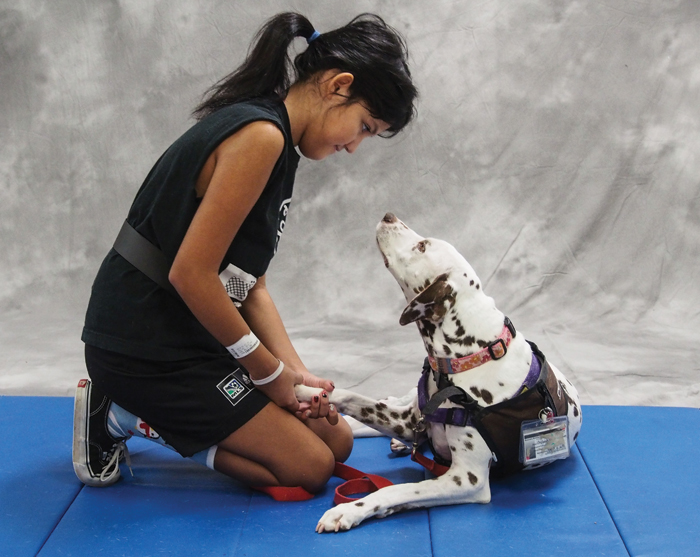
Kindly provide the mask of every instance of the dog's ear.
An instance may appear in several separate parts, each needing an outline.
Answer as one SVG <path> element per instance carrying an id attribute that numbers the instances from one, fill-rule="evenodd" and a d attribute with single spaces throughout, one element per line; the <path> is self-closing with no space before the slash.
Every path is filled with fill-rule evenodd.
<path id="1" fill-rule="evenodd" d="M 454 304 L 454 299 L 453 288 L 447 281 L 447 274 L 441 275 L 431 284 L 410 302 L 403 312 L 400 319 L 400 325 L 405 325 L 419 320 L 426 319 L 436 323 L 442 320 L 447 312 Z"/>

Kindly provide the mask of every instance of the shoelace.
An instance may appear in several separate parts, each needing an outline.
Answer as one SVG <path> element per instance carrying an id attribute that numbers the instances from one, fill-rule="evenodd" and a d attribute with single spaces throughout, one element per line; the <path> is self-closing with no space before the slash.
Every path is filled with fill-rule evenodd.
<path id="1" fill-rule="evenodd" d="M 114 478 L 119 472 L 119 468 L 118 464 L 122 457 L 123 456 L 133 478 L 133 472 L 131 465 L 130 455 L 127 447 L 124 441 L 121 441 L 115 445 L 110 458 L 107 464 L 103 469 L 100 475 L 100 481 L 108 481 Z"/>

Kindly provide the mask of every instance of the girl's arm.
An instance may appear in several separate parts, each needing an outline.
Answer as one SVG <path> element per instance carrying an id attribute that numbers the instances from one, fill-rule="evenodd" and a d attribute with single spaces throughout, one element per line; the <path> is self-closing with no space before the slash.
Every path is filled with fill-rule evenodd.
<path id="1" fill-rule="evenodd" d="M 215 166 L 202 200 L 171 267 L 169 280 L 197 319 L 223 346 L 230 346 L 250 332 L 250 328 L 230 299 L 218 276 L 218 270 L 225 254 L 243 222 L 261 194 L 284 147 L 284 139 L 280 130 L 272 123 L 261 121 L 250 124 L 223 142 L 213 154 Z M 259 388 L 280 406 L 295 411 L 300 407 L 293 390 L 294 385 L 302 382 L 302 375 L 291 365 L 285 368 L 279 378 Z M 240 360 L 253 379 L 262 379 L 273 373 L 278 366 L 278 359 L 262 344 L 250 354 Z"/>
<path id="2" fill-rule="evenodd" d="M 250 291 L 240 310 L 242 315 L 260 341 L 279 359 L 304 376 L 304 384 L 325 389 L 330 392 L 335 387 L 331 381 L 319 378 L 311 374 L 301 360 L 292 344 L 282 320 L 266 286 L 265 276 L 262 276 Z"/>

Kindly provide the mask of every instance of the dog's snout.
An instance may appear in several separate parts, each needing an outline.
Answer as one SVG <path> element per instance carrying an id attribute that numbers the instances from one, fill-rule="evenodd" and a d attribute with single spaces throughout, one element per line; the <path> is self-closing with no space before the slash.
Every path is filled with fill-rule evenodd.
<path id="1" fill-rule="evenodd" d="M 398 220 L 396 216 L 393 213 L 387 212 L 383 218 L 383 222 L 389 223 L 393 223 L 397 221 Z"/>

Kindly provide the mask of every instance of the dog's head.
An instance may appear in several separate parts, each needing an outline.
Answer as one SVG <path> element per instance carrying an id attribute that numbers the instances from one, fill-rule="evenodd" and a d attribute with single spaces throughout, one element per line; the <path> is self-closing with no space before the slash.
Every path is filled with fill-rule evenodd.
<path id="1" fill-rule="evenodd" d="M 418 297 L 427 302 L 436 297 L 448 297 L 455 288 L 465 283 L 476 290 L 480 290 L 480 282 L 474 270 L 462 255 L 449 243 L 438 239 L 422 237 L 391 213 L 387 213 L 377 226 L 377 242 L 386 266 L 400 285 L 408 303 Z"/>
<path id="2" fill-rule="evenodd" d="M 391 213 L 387 213 L 377 227 L 377 242 L 386 266 L 400 285 L 408 304 L 402 314 L 400 321 L 402 325 L 418 321 L 422 333 L 434 331 L 449 314 L 456 323 L 458 316 L 462 332 L 469 321 L 497 322 L 499 318 L 494 312 L 498 313 L 492 300 L 483 293 L 480 280 L 469 263 L 452 245 L 442 240 L 420 236 Z M 501 327 L 503 317 L 500 313 Z"/>

